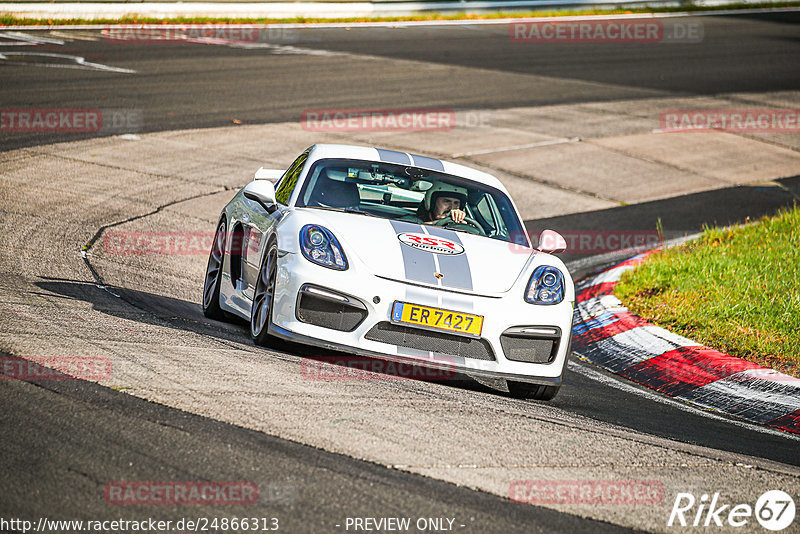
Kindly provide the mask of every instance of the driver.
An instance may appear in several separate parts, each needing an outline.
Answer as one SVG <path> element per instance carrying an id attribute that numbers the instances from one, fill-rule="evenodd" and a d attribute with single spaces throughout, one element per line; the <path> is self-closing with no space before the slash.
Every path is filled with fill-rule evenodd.
<path id="1" fill-rule="evenodd" d="M 454 223 L 463 223 L 467 213 L 461 209 L 465 206 L 467 198 L 467 189 L 462 187 L 440 182 L 435 183 L 427 190 L 422 202 L 418 208 L 417 215 L 424 223 L 432 223 L 448 217 L 452 219 Z"/>

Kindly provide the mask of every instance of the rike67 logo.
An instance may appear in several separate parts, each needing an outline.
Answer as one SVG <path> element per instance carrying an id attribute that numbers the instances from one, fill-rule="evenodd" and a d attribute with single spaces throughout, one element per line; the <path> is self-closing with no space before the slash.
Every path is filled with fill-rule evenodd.
<path id="1" fill-rule="evenodd" d="M 780 531 L 793 524 L 796 512 L 794 501 L 790 495 L 780 490 L 770 490 L 761 495 L 753 506 L 744 503 L 740 504 L 725 503 L 720 497 L 719 491 L 711 496 L 703 493 L 698 500 L 692 493 L 678 493 L 675 500 L 667 525 L 669 527 L 676 526 L 689 527 L 742 527 L 749 524 L 754 517 L 763 528 L 772 531 Z"/>

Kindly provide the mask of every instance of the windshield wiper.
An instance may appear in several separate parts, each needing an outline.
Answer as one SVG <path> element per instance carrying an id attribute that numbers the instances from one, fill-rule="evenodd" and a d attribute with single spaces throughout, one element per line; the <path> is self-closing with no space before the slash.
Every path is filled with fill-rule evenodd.
<path id="1" fill-rule="evenodd" d="M 484 237 L 488 237 L 485 234 L 481 233 L 470 232 L 470 231 L 458 228 L 455 228 L 451 226 L 443 226 L 445 229 L 457 232 L 467 233 L 472 235 L 476 235 Z"/>
<path id="2" fill-rule="evenodd" d="M 345 208 L 342 210 L 346 213 L 351 213 L 364 215 L 372 217 L 377 217 L 377 216 L 371 213 L 355 208 Z"/>
<path id="3" fill-rule="evenodd" d="M 349 207 L 347 208 L 341 208 L 325 206 L 299 206 L 301 207 L 315 209 L 348 213 L 353 214 L 358 214 L 373 217 L 377 217 L 376 215 L 354 208 Z"/>

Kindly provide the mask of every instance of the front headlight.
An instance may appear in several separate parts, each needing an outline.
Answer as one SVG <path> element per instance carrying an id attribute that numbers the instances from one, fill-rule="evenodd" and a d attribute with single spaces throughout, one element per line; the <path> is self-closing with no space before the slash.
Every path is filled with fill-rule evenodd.
<path id="1" fill-rule="evenodd" d="M 557 304 L 563 301 L 564 297 L 564 277 L 560 270 L 551 266 L 539 266 L 534 271 L 528 285 L 525 295 L 525 301 L 534 304 Z"/>
<path id="2" fill-rule="evenodd" d="M 300 244 L 303 255 L 310 261 L 321 266 L 337 270 L 345 270 L 349 267 L 345 256 L 338 241 L 329 230 L 324 227 L 316 225 L 305 225 L 300 232 Z"/>

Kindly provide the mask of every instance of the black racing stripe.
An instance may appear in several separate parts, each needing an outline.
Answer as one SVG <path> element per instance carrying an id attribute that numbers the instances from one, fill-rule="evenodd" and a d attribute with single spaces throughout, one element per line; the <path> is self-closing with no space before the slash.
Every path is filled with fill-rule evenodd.
<path id="1" fill-rule="evenodd" d="M 406 280 L 428 283 L 426 284 L 438 285 L 438 281 L 434 275 L 436 269 L 433 254 L 402 244 L 398 239 L 398 244 L 401 249 L 405 271 Z M 390 221 L 396 233 L 423 233 L 422 227 L 416 224 L 400 221 Z"/>
<path id="2" fill-rule="evenodd" d="M 444 172 L 444 167 L 442 162 L 440 160 L 423 156 L 417 155 L 410 155 L 413 159 L 414 165 L 418 167 L 440 171 Z"/>
<path id="3" fill-rule="evenodd" d="M 406 165 L 411 164 L 411 160 L 407 154 L 400 152 L 383 149 L 375 149 L 377 150 L 382 161 L 391 163 L 406 164 Z"/>
<path id="4" fill-rule="evenodd" d="M 468 258 L 465 249 L 464 253 L 456 255 L 446 255 L 442 254 L 438 255 L 438 259 L 440 270 L 444 276 L 441 281 L 442 286 L 469 290 L 473 289 L 472 277 Z M 456 232 L 435 226 L 426 226 L 427 231 L 432 235 L 450 240 L 463 246 Z"/>

